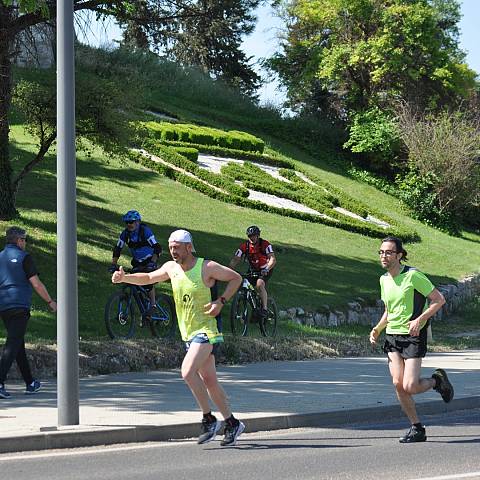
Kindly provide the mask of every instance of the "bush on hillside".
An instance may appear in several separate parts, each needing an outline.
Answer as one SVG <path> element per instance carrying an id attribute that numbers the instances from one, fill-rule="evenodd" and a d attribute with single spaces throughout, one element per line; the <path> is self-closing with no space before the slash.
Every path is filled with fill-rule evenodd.
<path id="1" fill-rule="evenodd" d="M 213 145 L 205 145 L 174 141 L 162 141 L 163 144 L 176 147 L 177 146 L 182 146 L 196 148 L 199 152 L 213 155 L 221 157 L 238 159 L 242 160 L 246 160 L 257 163 L 290 169 L 294 169 L 295 166 L 293 161 L 283 158 L 275 157 L 271 155 L 263 154 L 255 152 L 249 152 L 241 150 L 226 148 Z"/>
<path id="2" fill-rule="evenodd" d="M 247 133 L 233 130 L 226 132 L 221 130 L 208 127 L 203 127 L 191 124 L 182 124 L 178 123 L 174 124 L 166 122 L 158 122 L 151 121 L 140 123 L 153 137 L 163 141 L 176 141 L 185 142 L 193 144 L 212 145 L 250 152 L 257 152 L 262 153 L 264 148 L 264 141 L 254 136 Z"/>
<path id="3" fill-rule="evenodd" d="M 272 206 L 232 193 L 227 193 L 216 189 L 206 183 L 157 162 L 138 152 L 132 152 L 130 158 L 134 161 L 200 192 L 212 198 L 243 207 L 255 209 L 312 222 L 319 223 L 352 232 L 376 238 L 382 238 L 389 234 L 401 236 L 406 242 L 419 240 L 418 233 L 393 225 L 386 229 L 348 217 L 341 219 L 329 218 L 299 211 Z M 164 146 L 157 144 L 150 143 L 146 150 L 159 156 L 166 161 L 178 162 L 180 155 Z M 214 180 L 220 182 L 223 177 L 199 168 L 206 181 L 210 183 Z M 244 187 L 228 182 L 224 176 L 225 186 L 231 185 L 245 191 Z M 198 167 L 188 160 L 184 159 L 188 166 Z"/>
<path id="4" fill-rule="evenodd" d="M 191 161 L 193 162 L 197 162 L 198 161 L 198 157 L 199 151 L 195 148 L 179 146 L 173 146 L 172 148 L 179 154 Z"/>
<path id="5" fill-rule="evenodd" d="M 445 112 L 435 116 L 420 116 L 413 113 L 406 107 L 399 112 L 399 126 L 402 138 L 408 150 L 409 172 L 400 184 L 405 202 L 413 209 L 417 216 L 425 221 L 454 233 L 467 221 L 474 221 L 473 226 L 478 227 L 480 223 L 480 164 L 479 160 L 480 144 L 480 115 L 460 112 L 453 113 Z"/>
<path id="6" fill-rule="evenodd" d="M 359 154 L 363 154 L 363 158 L 366 159 L 369 169 L 388 174 L 398 169 L 398 156 L 400 151 L 401 141 L 397 126 L 392 117 L 377 107 L 374 107 L 363 112 L 356 113 L 353 117 L 350 127 L 348 141 L 344 143 L 344 148 L 350 149 L 353 153 Z"/>

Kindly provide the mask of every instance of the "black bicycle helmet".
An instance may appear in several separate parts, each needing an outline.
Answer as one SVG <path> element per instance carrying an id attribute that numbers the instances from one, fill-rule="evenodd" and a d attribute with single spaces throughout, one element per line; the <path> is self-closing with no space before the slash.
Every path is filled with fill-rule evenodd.
<path id="1" fill-rule="evenodd" d="M 259 227 L 255 225 L 251 225 L 253 226 L 248 227 L 246 231 L 246 235 L 249 236 L 256 235 L 260 235 L 261 232 Z"/>

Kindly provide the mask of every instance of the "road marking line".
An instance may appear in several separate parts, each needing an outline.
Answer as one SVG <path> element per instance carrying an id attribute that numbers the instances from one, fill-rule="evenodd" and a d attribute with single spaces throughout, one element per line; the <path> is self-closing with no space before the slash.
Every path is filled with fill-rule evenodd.
<path id="1" fill-rule="evenodd" d="M 197 442 L 192 440 L 193 441 L 171 442 L 158 442 L 146 445 L 128 446 L 123 446 L 110 448 L 104 445 L 93 447 L 77 447 L 83 449 L 80 451 L 54 451 L 22 455 L 21 451 L 17 455 L 4 456 L 0 455 L 0 463 L 4 461 L 23 460 L 65 456 L 77 456 L 91 454 L 103 454 L 113 452 L 126 451 L 131 450 L 150 449 L 154 448 L 179 446 L 192 444 Z M 100 446 L 103 450 L 98 450 Z"/>
<path id="2" fill-rule="evenodd" d="M 432 477 L 418 477 L 410 480 L 453 480 L 465 478 L 476 478 L 474 477 L 480 478 L 480 471 L 476 471 L 478 472 L 473 472 L 461 474 L 456 474 L 440 476 Z"/>

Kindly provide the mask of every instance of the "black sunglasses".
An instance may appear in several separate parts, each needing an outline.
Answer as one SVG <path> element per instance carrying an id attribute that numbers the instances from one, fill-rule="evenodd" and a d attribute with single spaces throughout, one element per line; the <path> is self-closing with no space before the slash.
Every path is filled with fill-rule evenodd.
<path id="1" fill-rule="evenodd" d="M 133 224 L 136 222 L 133 220 L 131 221 L 127 221 L 124 223 L 129 224 Z"/>

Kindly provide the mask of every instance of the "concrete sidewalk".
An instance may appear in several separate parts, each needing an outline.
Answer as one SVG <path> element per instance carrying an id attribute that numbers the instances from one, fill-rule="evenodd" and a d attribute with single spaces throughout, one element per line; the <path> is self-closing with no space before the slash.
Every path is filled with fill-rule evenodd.
<path id="1" fill-rule="evenodd" d="M 80 426 L 57 428 L 56 385 L 55 381 L 44 381 L 40 393 L 30 396 L 24 395 L 24 385 L 8 383 L 7 387 L 12 396 L 9 400 L 0 400 L 0 453 L 5 452 L 183 438 L 197 436 L 201 416 L 190 392 L 182 380 L 178 370 L 98 376 L 80 380 Z M 236 366 L 218 366 L 219 377 L 230 398 L 235 415 L 247 423 L 247 431 L 252 431 L 309 426 L 330 426 L 362 421 L 371 421 L 402 415 L 391 382 L 385 357 L 325 359 L 312 361 L 260 363 Z M 447 406 L 434 391 L 417 396 L 416 400 L 421 413 L 438 413 L 449 410 L 480 407 L 480 350 L 442 354 L 429 354 L 424 361 L 423 376 L 430 376 L 435 367 L 446 368 L 455 387 L 455 399 Z"/>

